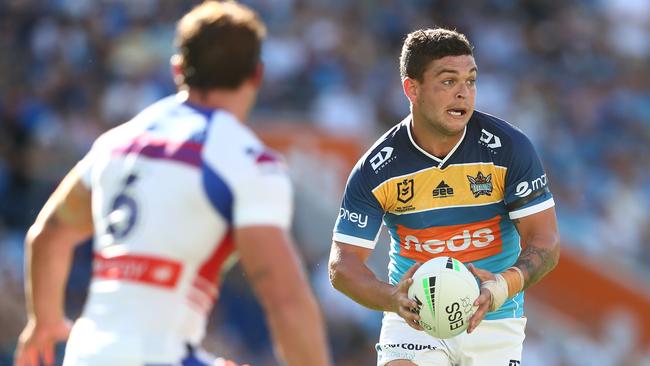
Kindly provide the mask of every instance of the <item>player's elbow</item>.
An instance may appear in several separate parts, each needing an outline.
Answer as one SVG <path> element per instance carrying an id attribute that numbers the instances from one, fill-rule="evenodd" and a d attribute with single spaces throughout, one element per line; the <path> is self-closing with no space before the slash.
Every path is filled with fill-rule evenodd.
<path id="1" fill-rule="evenodd" d="M 560 239 L 559 234 L 556 234 L 553 239 L 552 242 L 552 247 L 550 259 L 550 270 L 552 270 L 556 267 L 559 262 L 561 254 L 561 250 Z"/>
<path id="2" fill-rule="evenodd" d="M 271 317 L 284 317 L 288 314 L 305 314 L 317 311 L 317 303 L 315 297 L 308 284 L 300 282 L 296 282 L 278 289 L 259 294 L 258 298 L 267 315 Z"/>
<path id="3" fill-rule="evenodd" d="M 341 259 L 340 257 L 335 256 L 331 256 L 328 263 L 329 279 L 332 286 L 336 289 L 340 291 L 343 286 L 343 284 L 348 276 L 345 263 Z"/>

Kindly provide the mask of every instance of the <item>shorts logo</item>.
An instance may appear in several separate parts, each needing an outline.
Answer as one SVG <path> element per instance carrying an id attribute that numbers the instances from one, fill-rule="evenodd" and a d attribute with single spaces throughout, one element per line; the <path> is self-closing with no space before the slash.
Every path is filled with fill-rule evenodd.
<path id="1" fill-rule="evenodd" d="M 384 344 L 380 346 L 383 349 L 390 349 L 399 348 L 412 351 L 429 350 L 435 350 L 436 348 L 435 346 L 418 344 L 406 343 L 394 343 L 392 344 Z"/>
<path id="2" fill-rule="evenodd" d="M 394 148 L 390 147 L 384 147 L 376 154 L 370 159 L 371 166 L 373 170 L 377 173 L 378 169 L 392 160 L 391 158 Z"/>
<path id="3" fill-rule="evenodd" d="M 401 182 L 397 183 L 398 196 L 397 198 L 399 202 L 406 203 L 410 201 L 414 196 L 414 179 L 405 179 Z"/>
<path id="4" fill-rule="evenodd" d="M 454 195 L 454 191 L 453 188 L 446 184 L 443 179 L 438 185 L 432 192 L 433 199 L 434 198 L 443 198 L 450 197 Z"/>
<path id="5" fill-rule="evenodd" d="M 492 173 L 485 176 L 479 171 L 476 177 L 473 177 L 467 174 L 467 177 L 470 183 L 470 188 L 475 198 L 484 195 L 490 196 L 493 190 L 492 179 Z"/>
<path id="6" fill-rule="evenodd" d="M 481 136 L 479 140 L 479 143 L 489 148 L 494 149 L 498 148 L 502 146 L 501 143 L 500 138 L 492 133 L 489 132 L 482 128 L 481 132 Z"/>

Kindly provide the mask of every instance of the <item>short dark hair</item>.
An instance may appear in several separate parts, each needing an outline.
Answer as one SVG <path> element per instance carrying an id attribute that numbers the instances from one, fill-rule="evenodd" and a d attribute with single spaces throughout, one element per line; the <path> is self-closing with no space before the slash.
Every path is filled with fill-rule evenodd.
<path id="1" fill-rule="evenodd" d="M 240 86 L 244 80 L 254 74 L 261 57 L 261 45 L 266 33 L 265 26 L 254 11 L 243 5 L 231 2 L 206 1 L 191 10 L 178 22 L 175 43 L 179 53 L 182 57 L 181 72 L 184 78 L 184 84 L 190 87 L 205 90 L 217 88 L 234 89 Z"/>
<path id="2" fill-rule="evenodd" d="M 414 31 L 407 35 L 402 48 L 400 59 L 400 75 L 402 79 L 409 78 L 415 79 L 421 81 L 425 71 L 430 62 L 448 56 L 473 55 L 473 47 L 469 42 L 465 35 L 456 31 L 443 28 L 438 28 L 434 29 L 422 29 Z"/>

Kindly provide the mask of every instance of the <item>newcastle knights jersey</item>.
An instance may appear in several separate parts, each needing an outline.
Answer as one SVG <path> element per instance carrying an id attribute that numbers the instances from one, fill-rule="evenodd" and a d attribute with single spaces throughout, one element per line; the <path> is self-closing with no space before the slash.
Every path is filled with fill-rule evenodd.
<path id="1" fill-rule="evenodd" d="M 87 355 L 89 364 L 100 364 L 92 360 L 93 354 L 129 355 L 140 358 L 145 364 L 177 364 L 186 352 L 187 344 L 197 347 L 203 338 L 209 312 L 219 293 L 218 278 L 233 250 L 232 233 L 235 228 L 262 225 L 289 228 L 292 212 L 292 190 L 284 163 L 263 145 L 251 131 L 227 111 L 206 109 L 191 105 L 179 94 L 155 103 L 128 122 L 102 135 L 77 167 L 82 173 L 82 180 L 92 193 L 92 212 L 95 229 L 93 275 L 84 312 L 74 327 L 68 349 L 74 348 L 75 357 L 82 359 Z"/>
<path id="2" fill-rule="evenodd" d="M 374 249 L 383 222 L 390 236 L 389 267 L 389 282 L 395 285 L 412 265 L 439 256 L 449 256 L 497 274 L 515 263 L 521 250 L 520 239 L 512 220 L 534 214 L 554 206 L 553 198 L 547 186 L 547 179 L 541 163 L 530 141 L 521 131 L 504 121 L 476 110 L 464 131 L 463 137 L 444 159 L 429 154 L 417 145 L 412 136 L 410 116 L 384 134 L 359 161 L 350 175 L 334 230 L 333 241 Z M 510 299 L 499 309 L 486 315 L 486 320 L 523 316 L 523 292 Z"/>

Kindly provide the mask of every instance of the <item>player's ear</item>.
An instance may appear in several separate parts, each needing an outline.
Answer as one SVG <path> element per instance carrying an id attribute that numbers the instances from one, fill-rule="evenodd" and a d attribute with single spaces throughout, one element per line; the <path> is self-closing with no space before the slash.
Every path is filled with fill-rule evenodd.
<path id="1" fill-rule="evenodd" d="M 182 71 L 183 57 L 179 54 L 175 54 L 171 56 L 170 61 L 171 68 L 173 80 L 178 87 L 184 84 L 184 77 Z"/>
<path id="2" fill-rule="evenodd" d="M 419 90 L 419 86 L 417 82 L 417 80 L 407 77 L 405 78 L 404 78 L 402 82 L 403 86 L 403 90 L 405 94 L 411 103 L 414 104 L 417 99 L 418 94 Z"/>
<path id="3" fill-rule="evenodd" d="M 260 61 L 257 65 L 255 70 L 251 78 L 251 80 L 253 84 L 256 88 L 259 88 L 262 82 L 264 74 L 264 64 Z"/>

